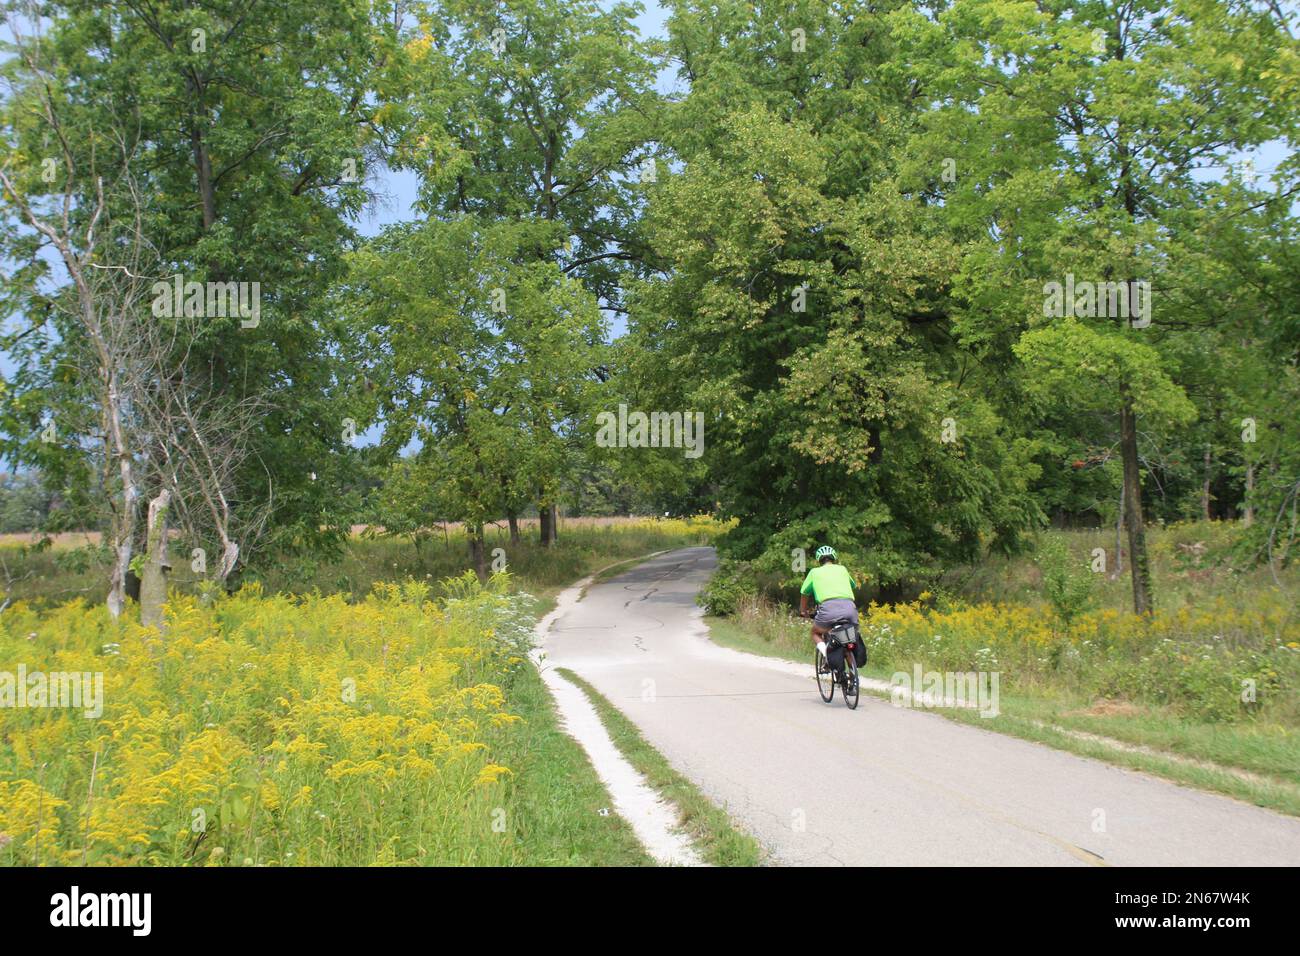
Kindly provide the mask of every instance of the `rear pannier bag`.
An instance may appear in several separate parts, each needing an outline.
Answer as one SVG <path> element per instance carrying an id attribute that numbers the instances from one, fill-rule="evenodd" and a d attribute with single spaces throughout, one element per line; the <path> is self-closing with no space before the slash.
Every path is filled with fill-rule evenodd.
<path id="1" fill-rule="evenodd" d="M 855 626 L 853 635 L 854 649 L 854 655 L 856 666 L 860 669 L 866 665 L 867 661 L 867 651 L 859 628 Z"/>
<path id="2" fill-rule="evenodd" d="M 831 629 L 838 639 L 845 644 L 853 643 L 855 664 L 859 668 L 865 666 L 867 658 L 867 652 L 861 636 L 860 628 L 855 625 L 845 625 Z M 833 667 L 837 668 L 842 660 L 843 644 L 834 648 L 827 658 Z"/>

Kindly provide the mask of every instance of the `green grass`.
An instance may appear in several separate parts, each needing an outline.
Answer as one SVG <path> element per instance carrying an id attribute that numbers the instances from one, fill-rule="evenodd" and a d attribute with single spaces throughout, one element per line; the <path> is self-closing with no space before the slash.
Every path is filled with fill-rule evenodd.
<path id="1" fill-rule="evenodd" d="M 808 629 L 802 629 L 803 640 L 799 641 L 792 632 L 782 632 L 770 627 L 761 629 L 748 625 L 740 618 L 706 615 L 705 622 L 709 629 L 711 639 L 724 646 L 758 655 L 808 663 L 811 671 L 812 645 Z"/>
<path id="2" fill-rule="evenodd" d="M 103 600 L 107 590 L 106 579 L 108 571 L 106 555 L 97 548 L 72 546 L 46 547 L 32 543 L 0 543 L 0 585 L 4 592 L 0 600 L 25 601 L 46 606 L 80 598 L 95 602 Z"/>
<path id="3" fill-rule="evenodd" d="M 493 757 L 516 771 L 507 799 L 507 832 L 501 838 L 514 840 L 513 855 L 519 866 L 650 866 L 653 862 L 624 818 L 614 813 L 602 816 L 599 811 L 612 805 L 612 799 L 597 777 L 580 745 L 560 728 L 554 704 L 535 667 L 518 668 L 513 684 L 506 689 L 512 711 L 525 719 L 527 733 L 501 734 L 502 742 L 493 746 Z"/>
<path id="4" fill-rule="evenodd" d="M 1189 786 L 1223 794 L 1264 807 L 1300 817 L 1300 744 L 1295 733 L 1268 723 L 1196 723 L 1163 708 L 1110 706 L 1039 685 L 1031 695 L 1000 690 L 998 717 L 981 717 L 977 712 L 953 708 L 937 708 L 934 712 L 951 719 L 1156 775 Z M 705 618 L 712 639 L 723 646 L 759 655 L 812 664 L 807 624 L 784 621 L 779 611 L 750 612 L 748 620 L 710 616 Z M 1062 731 L 1080 731 L 1128 744 L 1164 752 L 1167 756 L 1126 751 L 1104 743 L 1078 739 Z M 893 670 L 870 663 L 861 671 L 864 677 L 890 681 Z M 863 691 L 885 699 L 889 695 L 864 684 Z"/>
<path id="5" fill-rule="evenodd" d="M 663 756 L 648 743 L 632 723 L 592 686 L 567 668 L 558 668 L 557 672 L 580 688 L 592 703 L 618 749 L 655 790 L 678 809 L 682 826 L 690 835 L 694 844 L 708 863 L 718 866 L 754 866 L 763 862 L 763 853 L 757 841 L 737 827 L 726 813 L 716 806 L 687 779 L 675 771 Z"/>
<path id="6" fill-rule="evenodd" d="M 1242 528 L 1231 522 L 1197 521 L 1149 527 L 1147 540 L 1154 598 L 1157 608 L 1168 611 L 1200 607 L 1215 601 L 1230 609 L 1250 608 L 1261 594 L 1279 589 L 1300 601 L 1300 562 L 1279 570 L 1277 582 L 1266 565 L 1252 565 L 1237 550 Z M 1029 555 L 1006 556 L 988 553 L 976 564 L 951 568 L 939 581 L 936 590 L 967 601 L 999 601 L 1045 608 L 1042 572 Z M 1116 532 L 1112 529 L 1054 530 L 1045 533 L 1063 542 L 1079 567 L 1089 567 L 1096 548 L 1105 550 L 1106 572 L 1091 575 L 1093 595 L 1097 607 L 1129 611 L 1133 608 L 1127 537 L 1123 537 L 1124 560 L 1122 569 L 1116 564 Z"/>

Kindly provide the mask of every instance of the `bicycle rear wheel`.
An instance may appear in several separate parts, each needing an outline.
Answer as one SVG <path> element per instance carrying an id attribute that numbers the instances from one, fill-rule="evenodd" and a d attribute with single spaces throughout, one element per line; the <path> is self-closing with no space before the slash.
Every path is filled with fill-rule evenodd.
<path id="1" fill-rule="evenodd" d="M 820 694 L 824 702 L 831 703 L 834 692 L 834 676 L 825 657 L 819 650 L 814 650 L 814 668 Z"/>
<path id="2" fill-rule="evenodd" d="M 860 694 L 859 679 L 854 652 L 846 647 L 842 690 L 844 701 L 850 709 L 857 709 Z"/>

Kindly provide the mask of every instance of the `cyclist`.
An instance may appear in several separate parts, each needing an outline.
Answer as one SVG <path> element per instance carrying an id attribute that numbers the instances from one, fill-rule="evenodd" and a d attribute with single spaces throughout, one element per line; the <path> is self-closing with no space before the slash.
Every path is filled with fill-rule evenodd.
<path id="1" fill-rule="evenodd" d="M 836 551 L 831 547 L 824 544 L 816 550 L 815 555 L 819 565 L 809 570 L 801 588 L 800 617 L 808 617 L 808 605 L 810 594 L 817 607 L 812 626 L 812 640 L 820 653 L 836 668 L 838 663 L 830 660 L 826 644 L 822 638 L 834 625 L 842 621 L 850 621 L 856 625 L 859 621 L 854 595 L 856 585 L 846 568 L 838 563 Z"/>

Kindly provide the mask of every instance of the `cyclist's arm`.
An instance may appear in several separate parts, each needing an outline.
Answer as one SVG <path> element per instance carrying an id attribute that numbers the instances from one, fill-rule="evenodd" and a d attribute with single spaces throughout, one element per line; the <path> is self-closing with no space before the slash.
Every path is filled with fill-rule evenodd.
<path id="1" fill-rule="evenodd" d="M 810 597 L 810 592 L 814 591 L 812 583 L 812 573 L 810 569 L 800 589 L 800 616 L 806 616 Z"/>

